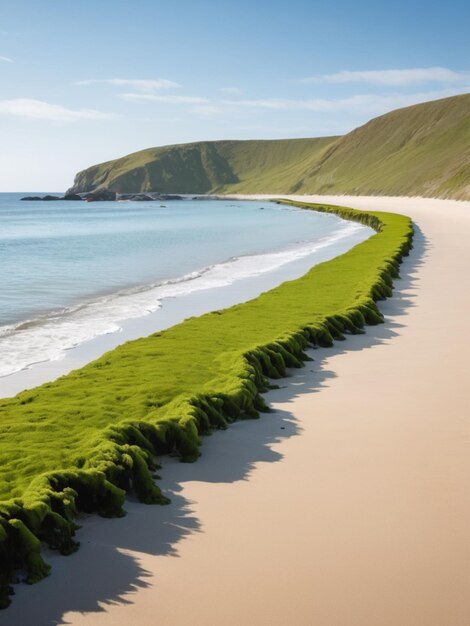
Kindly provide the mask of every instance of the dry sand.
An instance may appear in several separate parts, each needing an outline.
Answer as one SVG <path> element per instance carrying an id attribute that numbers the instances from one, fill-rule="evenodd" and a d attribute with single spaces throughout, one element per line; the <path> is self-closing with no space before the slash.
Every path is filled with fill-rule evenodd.
<path id="1" fill-rule="evenodd" d="M 69 558 L 52 555 L 53 575 L 34 587 L 21 586 L 12 607 L 0 615 L 0 624 L 42 626 L 60 623 L 89 626 L 151 625 L 358 626 L 468 626 L 470 620 L 470 400 L 468 370 L 470 293 L 468 274 L 470 267 L 470 203 L 413 199 L 326 197 L 322 200 L 350 206 L 402 212 L 411 216 L 417 226 L 414 250 L 403 266 L 394 297 L 382 305 L 387 324 L 367 329 L 367 335 L 351 337 L 333 348 L 314 351 L 315 362 L 281 382 L 283 387 L 266 395 L 277 411 L 257 421 L 240 423 L 205 440 L 201 459 L 193 466 L 166 461 L 161 484 L 173 498 L 169 507 L 148 507 L 130 501 L 126 519 L 104 520 L 91 516 L 79 533 L 83 549 Z"/>

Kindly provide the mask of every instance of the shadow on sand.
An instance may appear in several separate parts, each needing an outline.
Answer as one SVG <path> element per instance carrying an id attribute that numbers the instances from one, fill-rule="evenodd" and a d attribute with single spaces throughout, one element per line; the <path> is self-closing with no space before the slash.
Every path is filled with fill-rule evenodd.
<path id="1" fill-rule="evenodd" d="M 225 432 L 218 431 L 204 440 L 201 459 L 195 464 L 181 464 L 175 459 L 165 459 L 160 484 L 166 494 L 172 498 L 169 506 L 146 506 L 129 498 L 126 506 L 128 513 L 124 519 L 103 519 L 93 516 L 82 518 L 83 527 L 76 535 L 82 546 L 77 553 L 65 558 L 49 551 L 45 556 L 52 566 L 52 573 L 49 578 L 34 586 L 18 585 L 12 606 L 0 614 L 0 624 L 7 626 L 46 626 L 70 623 L 64 614 L 73 611 L 82 613 L 106 611 L 106 604 L 132 604 L 132 593 L 150 585 L 149 574 L 129 551 L 153 555 L 170 555 L 178 558 L 178 543 L 190 534 L 202 532 L 200 520 L 195 516 L 193 503 L 181 495 L 182 484 L 188 481 L 227 483 L 248 479 L 256 463 L 272 463 L 282 461 L 283 455 L 272 450 L 272 446 L 286 438 L 301 434 L 301 429 L 292 413 L 284 411 L 276 411 L 257 420 L 236 423 Z M 301 394 L 320 392 L 322 388 L 331 384 L 336 375 L 334 371 L 326 369 L 325 358 L 348 351 L 364 350 L 391 341 L 400 329 L 406 326 L 405 314 L 412 307 L 420 286 L 415 273 L 427 253 L 429 246 L 418 228 L 415 233 L 413 251 L 401 266 L 401 279 L 396 281 L 393 298 L 381 304 L 381 309 L 387 318 L 385 324 L 367 328 L 367 334 L 349 337 L 343 342 L 337 342 L 333 348 L 311 351 L 314 361 L 301 370 L 292 370 L 292 377 L 280 381 L 283 391 L 283 401 L 292 401 Z M 268 402 L 276 395 L 276 391 L 265 394 Z"/>

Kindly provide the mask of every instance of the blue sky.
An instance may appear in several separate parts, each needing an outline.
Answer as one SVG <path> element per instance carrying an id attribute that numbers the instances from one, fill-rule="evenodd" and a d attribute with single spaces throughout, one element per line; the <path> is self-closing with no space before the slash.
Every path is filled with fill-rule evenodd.
<path id="1" fill-rule="evenodd" d="M 1 0 L 0 15 L 0 191 L 63 190 L 72 183 L 75 172 L 90 165 L 151 146 L 208 139 L 285 138 L 341 134 L 389 110 L 422 101 L 470 91 L 470 9 L 467 2 L 373 1 L 338 1 L 334 3 L 297 0 L 207 1 L 161 0 Z"/>

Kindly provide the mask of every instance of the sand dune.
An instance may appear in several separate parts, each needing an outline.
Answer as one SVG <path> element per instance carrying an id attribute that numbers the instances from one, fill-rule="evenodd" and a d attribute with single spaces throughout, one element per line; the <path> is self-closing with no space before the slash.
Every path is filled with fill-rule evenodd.
<path id="1" fill-rule="evenodd" d="M 189 623 L 194 625 L 399 626 L 466 626 L 470 621 L 470 395 L 468 382 L 470 230 L 470 202 L 395 198 L 321 197 L 323 201 L 356 207 L 402 212 L 411 216 L 417 227 L 414 252 L 404 263 L 394 298 L 382 304 L 386 323 L 328 349 L 314 351 L 315 362 L 281 382 L 282 388 L 266 395 L 276 412 L 254 422 L 239 423 L 205 440 L 202 458 L 193 466 L 166 461 L 161 484 L 173 498 L 169 507 L 148 507 L 130 501 L 125 520 L 88 519 L 79 535 L 83 548 L 71 557 L 52 556 L 53 575 L 32 588 L 19 587 L 17 600 L 1 617 L 2 624 L 151 625 L 178 626 Z M 318 202 L 318 196 L 301 198 Z"/>

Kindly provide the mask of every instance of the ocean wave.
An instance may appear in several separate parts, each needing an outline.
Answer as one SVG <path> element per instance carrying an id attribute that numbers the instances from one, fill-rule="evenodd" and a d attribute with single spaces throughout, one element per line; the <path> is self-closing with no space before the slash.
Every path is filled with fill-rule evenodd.
<path id="1" fill-rule="evenodd" d="M 166 298 L 180 297 L 194 292 L 228 286 L 234 282 L 274 271 L 287 264 L 299 260 L 352 237 L 365 228 L 357 224 L 344 223 L 332 234 L 319 240 L 300 242 L 296 246 L 274 252 L 232 258 L 222 263 L 197 270 L 175 279 L 113 293 L 29 320 L 0 327 L 0 348 L 2 355 L 0 366 L 0 376 L 7 376 L 41 362 L 61 359 L 65 351 L 99 336 L 120 331 L 124 320 L 139 318 L 158 310 Z"/>

